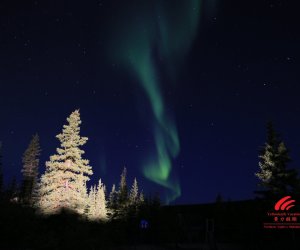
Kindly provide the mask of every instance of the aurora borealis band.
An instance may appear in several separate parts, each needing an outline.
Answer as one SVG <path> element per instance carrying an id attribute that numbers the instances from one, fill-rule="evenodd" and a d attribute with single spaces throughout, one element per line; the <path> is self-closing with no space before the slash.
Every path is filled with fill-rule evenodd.
<path id="1" fill-rule="evenodd" d="M 180 149 L 180 141 L 175 122 L 171 115 L 166 109 L 166 103 L 161 89 L 161 85 L 158 67 L 162 67 L 165 73 L 174 80 L 178 69 L 178 64 L 183 63 L 186 54 L 196 34 L 199 21 L 201 2 L 200 0 L 192 0 L 190 1 L 180 1 L 168 2 L 156 1 L 140 3 L 126 11 L 122 20 L 126 20 L 116 28 L 121 36 L 113 37 L 114 41 L 122 41 L 121 45 L 113 42 L 114 55 L 119 59 L 126 68 L 135 74 L 142 88 L 146 94 L 152 110 L 152 131 L 155 143 L 155 152 L 151 152 L 149 156 L 144 160 L 142 170 L 145 177 L 152 181 L 169 189 L 166 200 L 168 202 L 174 200 L 181 194 L 180 183 L 175 172 L 172 176 L 172 161 L 178 156 Z M 160 62 L 158 58 L 164 58 Z M 156 15 L 160 18 L 155 19 Z"/>

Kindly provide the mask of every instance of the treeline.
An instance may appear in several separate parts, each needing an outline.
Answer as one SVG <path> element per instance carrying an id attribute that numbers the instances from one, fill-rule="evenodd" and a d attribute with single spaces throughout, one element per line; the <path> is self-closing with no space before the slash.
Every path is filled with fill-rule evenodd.
<path id="1" fill-rule="evenodd" d="M 18 188 L 15 180 L 10 186 L 4 189 L 3 184 L 3 176 L 1 155 L 0 151 L 0 189 L 2 201 L 6 201 L 16 203 L 20 205 L 34 208 L 39 215 L 47 215 L 58 214 L 63 210 L 67 210 L 78 215 L 83 218 L 93 221 L 106 221 L 110 219 L 124 219 L 130 216 L 137 216 L 141 210 L 147 207 L 159 206 L 160 202 L 158 196 L 154 198 L 145 198 L 143 192 L 139 190 L 137 179 L 135 177 L 131 187 L 128 187 L 126 178 L 127 172 L 126 168 L 123 169 L 118 187 L 114 184 L 109 192 L 100 178 L 97 185 L 92 186 L 88 189 L 87 184 L 93 172 L 88 160 L 82 158 L 84 151 L 80 148 L 87 142 L 88 138 L 80 136 L 80 125 L 81 123 L 79 110 L 75 110 L 67 119 L 67 124 L 63 126 L 62 132 L 56 136 L 60 143 L 60 147 L 56 149 L 56 154 L 52 155 L 46 163 L 46 170 L 39 178 L 39 162 L 40 152 L 39 135 L 34 135 L 23 155 L 22 161 L 23 165 L 21 171 L 23 176 L 21 185 Z"/>

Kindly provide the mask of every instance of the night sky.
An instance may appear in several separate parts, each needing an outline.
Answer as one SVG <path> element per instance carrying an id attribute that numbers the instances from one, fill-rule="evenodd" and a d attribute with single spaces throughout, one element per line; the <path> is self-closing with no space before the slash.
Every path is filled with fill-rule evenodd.
<path id="1" fill-rule="evenodd" d="M 140 186 L 146 193 L 160 192 L 163 200 L 167 200 L 180 190 L 181 194 L 173 203 L 181 204 L 213 202 L 219 192 L 226 199 L 239 200 L 252 198 L 258 182 L 254 174 L 258 169 L 258 150 L 265 143 L 267 121 L 271 120 L 291 151 L 292 162 L 289 167 L 300 168 L 300 107 L 299 103 L 300 85 L 300 34 L 299 30 L 300 18 L 296 1 L 281 0 L 244 0 L 202 1 L 202 6 L 196 1 L 141 1 L 93 0 L 63 1 L 59 0 L 43 1 L 2 1 L 0 7 L 0 139 L 3 143 L 4 172 L 7 183 L 14 176 L 21 180 L 21 158 L 33 134 L 37 132 L 40 136 L 42 152 L 41 159 L 41 173 L 50 155 L 54 154 L 59 142 L 55 137 L 61 130 L 71 112 L 79 108 L 82 120 L 81 135 L 90 138 L 84 149 L 86 158 L 90 160 L 94 173 L 89 185 L 101 178 L 110 191 L 112 183 L 118 184 L 122 167 L 127 166 L 129 186 L 136 175 Z M 171 169 L 169 175 L 164 177 L 169 162 Z"/>

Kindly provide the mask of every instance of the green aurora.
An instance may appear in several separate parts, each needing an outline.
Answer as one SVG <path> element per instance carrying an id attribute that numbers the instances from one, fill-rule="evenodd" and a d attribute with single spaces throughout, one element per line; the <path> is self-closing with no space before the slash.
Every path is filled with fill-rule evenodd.
<path id="1" fill-rule="evenodd" d="M 136 76 L 149 101 L 151 109 L 153 113 L 153 135 L 155 143 L 155 149 L 143 163 L 142 170 L 145 177 L 154 182 L 168 189 L 166 200 L 167 204 L 181 195 L 181 190 L 179 180 L 174 172 L 172 174 L 172 163 L 179 153 L 180 149 L 180 145 L 179 138 L 175 122 L 167 111 L 163 94 L 161 90 L 161 85 L 158 67 L 163 68 L 166 75 L 171 81 L 175 82 L 178 71 L 197 33 L 202 5 L 202 0 L 190 0 L 188 1 L 149 1 L 137 2 L 137 4 L 127 5 L 122 11 L 120 20 L 123 21 L 113 28 L 114 32 L 113 39 L 111 43 L 112 48 L 111 53 L 112 59 L 118 61 L 124 67 Z M 160 62 L 158 58 L 164 58 Z"/>

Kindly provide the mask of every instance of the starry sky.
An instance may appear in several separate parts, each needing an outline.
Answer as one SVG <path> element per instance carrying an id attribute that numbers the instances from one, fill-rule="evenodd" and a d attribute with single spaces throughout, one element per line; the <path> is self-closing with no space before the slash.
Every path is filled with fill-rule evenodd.
<path id="1" fill-rule="evenodd" d="M 41 172 L 44 172 L 44 163 L 60 144 L 54 136 L 60 133 L 68 115 L 76 109 L 80 109 L 82 121 L 81 134 L 90 138 L 84 149 L 94 171 L 90 185 L 101 177 L 109 190 L 113 183 L 118 183 L 123 166 L 127 166 L 129 186 L 136 176 L 139 184 L 146 193 L 160 192 L 163 200 L 178 204 L 213 202 L 219 192 L 224 199 L 239 200 L 252 198 L 258 182 L 254 174 L 258 169 L 258 151 L 265 141 L 265 124 L 271 119 L 291 152 L 292 162 L 289 167 L 300 169 L 300 107 L 299 103 L 300 85 L 300 40 L 298 7 L 296 1 L 264 0 L 164 1 L 119 1 L 115 0 L 41 1 L 12 1 L 5 0 L 0 2 L 0 139 L 3 143 L 4 172 L 7 183 L 14 176 L 21 180 L 21 157 L 34 133 L 39 133 L 41 142 Z"/>

